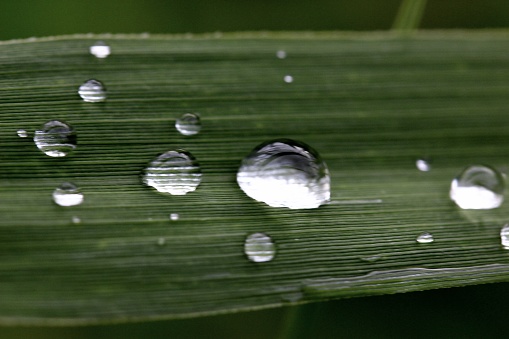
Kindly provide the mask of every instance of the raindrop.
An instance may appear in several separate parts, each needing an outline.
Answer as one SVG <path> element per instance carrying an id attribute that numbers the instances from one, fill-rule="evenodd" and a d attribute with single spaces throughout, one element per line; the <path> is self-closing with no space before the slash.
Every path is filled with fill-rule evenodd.
<path id="1" fill-rule="evenodd" d="M 171 213 L 170 216 L 170 220 L 175 221 L 179 220 L 179 214 L 177 213 Z"/>
<path id="2" fill-rule="evenodd" d="M 417 242 L 422 244 L 427 243 L 432 243 L 434 240 L 433 236 L 431 233 L 425 232 L 418 236 L 416 240 Z"/>
<path id="3" fill-rule="evenodd" d="M 501 243 L 504 249 L 508 249 L 509 251 L 509 224 L 505 224 L 501 230 L 500 233 Z"/>
<path id="4" fill-rule="evenodd" d="M 28 134 L 26 130 L 21 129 L 17 131 L 17 135 L 22 138 L 24 138 L 28 137 Z"/>
<path id="5" fill-rule="evenodd" d="M 158 191 L 164 193 L 168 193 L 174 195 L 183 195 L 196 190 L 201 181 L 201 170 L 195 158 L 188 152 L 183 150 L 167 151 L 150 162 L 144 173 L 143 180 L 145 184 L 154 188 Z"/>
<path id="6" fill-rule="evenodd" d="M 53 200 L 57 205 L 66 207 L 79 205 L 84 201 L 84 197 L 80 190 L 77 186 L 72 183 L 68 182 L 64 182 L 61 186 L 55 189 L 53 193 Z"/>
<path id="7" fill-rule="evenodd" d="M 261 233 L 255 233 L 248 236 L 245 241 L 244 247 L 244 251 L 248 258 L 250 260 L 254 262 L 266 262 L 270 261 L 274 258 L 275 254 L 275 246 L 270 237 L 265 234 Z"/>
<path id="8" fill-rule="evenodd" d="M 109 56 L 111 52 L 110 48 L 107 44 L 102 41 L 97 41 L 94 45 L 90 46 L 90 50 L 89 48 L 91 54 L 98 58 L 105 58 Z"/>
<path id="9" fill-rule="evenodd" d="M 77 224 L 81 223 L 81 219 L 79 217 L 75 216 L 73 216 L 72 219 L 71 218 L 73 224 Z"/>
<path id="10" fill-rule="evenodd" d="M 69 125 L 60 121 L 53 120 L 44 124 L 40 130 L 35 130 L 34 141 L 37 147 L 45 154 L 52 157 L 63 157 L 67 155 L 76 148 L 77 142 L 77 137 L 73 128 Z"/>
<path id="11" fill-rule="evenodd" d="M 101 102 L 106 100 L 106 90 L 102 83 L 97 80 L 91 79 L 82 84 L 79 88 L 78 93 L 82 99 L 86 102 Z"/>
<path id="12" fill-rule="evenodd" d="M 429 161 L 425 159 L 418 159 L 416 162 L 416 166 L 420 171 L 427 172 L 431 170 L 431 166 Z"/>
<path id="13" fill-rule="evenodd" d="M 190 136 L 198 134 L 201 129 L 201 123 L 199 114 L 191 113 L 185 113 L 179 117 L 176 121 L 175 126 L 178 131 L 183 135 Z"/>
<path id="14" fill-rule="evenodd" d="M 293 77 L 291 75 L 288 75 L 284 76 L 284 82 L 287 83 L 292 83 L 293 81 Z"/>
<path id="15" fill-rule="evenodd" d="M 276 54 L 277 58 L 281 59 L 285 59 L 287 56 L 287 55 L 286 51 L 282 50 L 278 50 Z"/>
<path id="16" fill-rule="evenodd" d="M 504 199 L 504 180 L 502 175 L 496 170 L 490 167 L 482 165 L 474 165 L 467 168 L 457 177 L 452 181 L 450 191 L 450 197 L 461 209 L 491 209 L 499 207 L 502 203 Z"/>
<path id="17" fill-rule="evenodd" d="M 316 151 L 304 143 L 287 139 L 278 139 L 261 144 L 257 147 L 243 159 L 237 174 L 237 182 L 244 193 L 255 200 L 263 202 L 272 207 L 286 207 L 292 209 L 302 209 L 317 208 L 321 205 L 328 202 L 330 198 L 330 176 L 327 166 Z"/>

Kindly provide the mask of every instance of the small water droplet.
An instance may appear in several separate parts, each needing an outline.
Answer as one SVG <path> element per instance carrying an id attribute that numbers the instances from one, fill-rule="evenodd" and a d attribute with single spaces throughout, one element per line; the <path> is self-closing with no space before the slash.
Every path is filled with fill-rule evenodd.
<path id="1" fill-rule="evenodd" d="M 69 125 L 60 121 L 52 120 L 43 125 L 41 130 L 35 130 L 34 141 L 37 147 L 45 154 L 52 157 L 63 157 L 67 155 L 76 148 L 77 142 L 77 137 L 73 128 Z"/>
<path id="2" fill-rule="evenodd" d="M 286 207 L 292 209 L 301 209 L 316 208 L 330 200 L 330 176 L 327 166 L 316 151 L 304 143 L 287 139 L 277 139 L 260 144 L 247 156 L 243 160 L 237 174 L 237 181 L 241 189 L 251 198 L 263 202 L 272 207 Z"/>
<path id="3" fill-rule="evenodd" d="M 278 50 L 276 53 L 277 58 L 282 59 L 284 59 L 288 56 L 287 55 L 286 51 L 282 50 Z"/>
<path id="4" fill-rule="evenodd" d="M 110 48 L 107 44 L 102 41 L 97 41 L 96 43 L 89 48 L 91 54 L 98 58 L 105 58 L 109 56 L 111 52 Z"/>
<path id="5" fill-rule="evenodd" d="M 509 224 L 505 224 L 502 228 L 500 232 L 501 244 L 502 245 L 504 249 L 509 250 Z"/>
<path id="6" fill-rule="evenodd" d="M 179 117 L 176 121 L 175 126 L 178 131 L 183 135 L 190 136 L 198 134 L 201 129 L 201 123 L 199 114 L 191 113 L 185 113 Z"/>
<path id="7" fill-rule="evenodd" d="M 503 203 L 504 197 L 504 180 L 502 175 L 496 170 L 490 167 L 482 165 L 474 165 L 468 167 L 457 177 L 452 181 L 450 191 L 450 197 L 461 209 L 491 209 L 499 207 Z"/>
<path id="8" fill-rule="evenodd" d="M 427 172 L 431 170 L 431 165 L 429 161 L 425 159 L 418 159 L 416 162 L 416 166 L 420 171 Z"/>
<path id="9" fill-rule="evenodd" d="M 26 130 L 20 129 L 17 131 L 17 135 L 22 138 L 24 138 L 28 137 L 28 134 Z"/>
<path id="10" fill-rule="evenodd" d="M 152 161 L 145 170 L 143 181 L 146 185 L 150 186 L 163 193 L 168 193 L 174 195 L 183 195 L 196 190 L 201 181 L 201 170 L 195 158 L 189 152 L 182 150 L 176 150 L 163 153 Z"/>
<path id="11" fill-rule="evenodd" d="M 81 223 L 81 219 L 79 217 L 75 216 L 73 216 L 72 219 L 71 218 L 73 224 L 77 224 Z"/>
<path id="12" fill-rule="evenodd" d="M 165 243 L 165 238 L 162 238 L 162 237 L 158 239 L 157 243 L 159 246 L 163 246 Z"/>
<path id="13" fill-rule="evenodd" d="M 84 83 L 79 87 L 78 93 L 82 99 L 86 102 L 101 102 L 106 100 L 106 90 L 103 84 L 99 81 L 94 79 L 90 79 Z"/>
<path id="14" fill-rule="evenodd" d="M 294 79 L 293 80 L 293 76 L 289 75 L 285 75 L 287 76 L 284 76 L 284 82 L 287 83 L 292 83 Z"/>
<path id="15" fill-rule="evenodd" d="M 179 214 L 177 213 L 171 213 L 170 216 L 170 220 L 175 221 L 179 220 Z"/>
<path id="16" fill-rule="evenodd" d="M 417 242 L 422 244 L 427 243 L 432 243 L 434 240 L 433 235 L 427 232 L 424 232 L 418 236 L 416 240 Z"/>
<path id="17" fill-rule="evenodd" d="M 66 207 L 79 205 L 84 201 L 84 196 L 78 187 L 72 183 L 68 182 L 64 182 L 61 186 L 55 189 L 53 193 L 53 199 L 56 204 L 60 206 L 64 206 Z"/>
<path id="18" fill-rule="evenodd" d="M 275 246 L 270 237 L 265 234 L 261 233 L 255 233 L 248 236 L 245 241 L 244 247 L 244 251 L 248 258 L 250 260 L 254 262 L 266 262 L 270 261 L 274 258 L 275 254 Z"/>

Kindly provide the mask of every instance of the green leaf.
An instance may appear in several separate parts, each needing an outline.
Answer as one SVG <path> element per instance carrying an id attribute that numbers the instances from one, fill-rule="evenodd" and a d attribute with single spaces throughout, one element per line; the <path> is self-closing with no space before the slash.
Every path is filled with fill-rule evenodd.
<path id="1" fill-rule="evenodd" d="M 389 33 L 257 33 L 201 36 L 71 36 L 0 43 L 0 161 L 0 322 L 5 323 L 71 324 L 185 317 L 265 308 L 337 298 L 421 290 L 509 280 L 509 252 L 501 247 L 499 233 L 508 216 L 508 202 L 495 210 L 475 211 L 460 210 L 447 197 L 451 180 L 468 164 L 483 163 L 505 171 L 509 157 L 509 53 L 509 41 L 507 32 L 427 32 L 403 39 Z M 327 163 L 332 177 L 331 203 L 314 210 L 274 209 L 247 197 L 236 184 L 236 172 L 242 158 L 261 142 L 282 137 L 303 141 L 317 150 Z M 142 184 L 140 173 L 157 154 L 178 148 L 191 152 L 201 164 L 204 179 L 196 191 L 183 196 L 165 196 Z M 17 129 L 25 129 L 31 134 L 49 120 L 67 121 L 77 132 L 78 148 L 66 158 L 50 158 L 38 150 L 31 138 L 18 138 Z M 261 231 L 273 239 L 277 252 L 272 262 L 256 263 L 249 261 L 243 252 L 245 237 Z M 64 181 L 77 183 L 86 197 L 82 205 L 62 208 L 52 202 L 52 191 Z M 102 81 L 108 89 L 108 101 L 101 103 L 82 102 L 76 89 L 90 77 Z M 203 131 L 192 137 L 181 136 L 174 128 L 175 119 L 185 112 L 200 112 Z M 101 38 L 111 46 L 112 54 L 101 61 L 88 53 L 89 46 Z M 414 162 L 423 156 L 432 160 L 431 172 L 419 172 Z M 415 238 L 423 232 L 432 232 L 435 242 L 420 245 Z M 277 50 L 286 50 L 287 58 L 276 58 Z M 169 214 L 178 212 L 180 220 L 170 221 Z M 285 74 L 293 76 L 293 83 L 283 82 Z"/>

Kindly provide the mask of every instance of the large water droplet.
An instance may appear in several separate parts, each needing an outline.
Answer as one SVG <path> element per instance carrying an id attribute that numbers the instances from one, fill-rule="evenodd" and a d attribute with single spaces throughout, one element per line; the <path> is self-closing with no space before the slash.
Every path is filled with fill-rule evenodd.
<path id="1" fill-rule="evenodd" d="M 245 253 L 249 259 L 254 262 L 266 262 L 270 261 L 274 258 L 275 254 L 275 246 L 270 237 L 265 234 L 261 233 L 255 233 L 248 236 L 245 241 L 244 248 Z"/>
<path id="2" fill-rule="evenodd" d="M 499 207 L 502 203 L 504 199 L 504 180 L 502 175 L 496 170 L 490 167 L 482 165 L 474 165 L 467 168 L 457 177 L 452 181 L 450 191 L 450 197 L 461 209 L 491 209 Z"/>
<path id="3" fill-rule="evenodd" d="M 68 182 L 64 182 L 61 186 L 55 189 L 53 193 L 53 199 L 56 204 L 60 206 L 66 206 L 64 207 L 80 205 L 84 201 L 84 197 L 80 190 L 77 186 L 72 183 Z"/>
<path id="4" fill-rule="evenodd" d="M 189 152 L 182 150 L 164 152 L 152 161 L 145 170 L 143 181 L 146 185 L 150 186 L 163 193 L 168 193 L 174 195 L 183 195 L 196 190 L 201 181 L 201 170 L 195 158 Z"/>
<path id="5" fill-rule="evenodd" d="M 24 138 L 28 137 L 28 134 L 26 130 L 21 129 L 17 131 L 17 135 L 22 138 Z"/>
<path id="6" fill-rule="evenodd" d="M 106 89 L 100 81 L 93 79 L 91 79 L 82 84 L 79 88 L 78 93 L 82 99 L 86 102 L 101 102 L 106 100 Z"/>
<path id="7" fill-rule="evenodd" d="M 198 134 L 201 129 L 201 123 L 199 115 L 194 113 L 185 113 L 176 120 L 175 126 L 178 131 L 182 134 L 188 136 L 194 135 Z"/>
<path id="8" fill-rule="evenodd" d="M 94 45 L 90 46 L 90 50 L 89 48 L 91 54 L 98 58 L 105 58 L 109 56 L 111 52 L 110 47 L 102 41 L 97 41 Z"/>
<path id="9" fill-rule="evenodd" d="M 418 236 L 416 240 L 419 243 L 423 243 L 421 244 L 427 243 L 431 243 L 435 240 L 434 239 L 432 234 L 428 232 L 424 232 Z"/>
<path id="10" fill-rule="evenodd" d="M 416 162 L 416 166 L 420 171 L 427 172 L 431 170 L 431 165 L 429 161 L 425 159 L 418 159 Z"/>
<path id="11" fill-rule="evenodd" d="M 301 209 L 316 208 L 330 200 L 330 176 L 327 166 L 316 151 L 304 143 L 286 139 L 278 139 L 258 145 L 248 156 L 244 158 L 237 174 L 237 181 L 241 189 L 251 198 L 263 202 L 272 207 L 285 207 L 293 209 Z"/>
<path id="12" fill-rule="evenodd" d="M 34 141 L 37 147 L 48 156 L 55 157 L 63 157 L 76 148 L 77 142 L 77 137 L 73 127 L 63 122 L 54 120 L 48 122 L 42 126 L 41 130 L 35 130 Z"/>

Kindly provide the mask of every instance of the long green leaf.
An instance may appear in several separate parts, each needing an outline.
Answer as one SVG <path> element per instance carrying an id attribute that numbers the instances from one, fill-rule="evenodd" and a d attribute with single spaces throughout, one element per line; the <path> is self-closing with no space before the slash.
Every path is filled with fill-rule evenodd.
<path id="1" fill-rule="evenodd" d="M 499 230 L 508 218 L 508 203 L 488 211 L 468 211 L 457 208 L 448 198 L 449 183 L 466 165 L 482 162 L 503 170 L 509 163 L 509 73 L 508 34 L 504 32 L 438 32 L 417 34 L 410 39 L 395 38 L 391 33 L 322 33 L 243 34 L 199 36 L 71 36 L 0 43 L 0 322 L 67 324 L 184 317 L 256 309 L 342 297 L 391 293 L 509 280 L 509 252 L 500 245 Z M 283 137 L 302 141 L 317 149 L 328 164 L 332 180 L 331 203 L 314 210 L 293 210 L 269 207 L 245 196 L 234 179 L 241 159 L 262 141 Z M 142 184 L 139 174 L 158 153 L 182 147 L 199 159 L 204 179 L 196 191 L 183 196 L 165 196 Z M 54 119 L 68 122 L 77 130 L 78 148 L 66 158 L 49 158 L 39 151 L 31 138 L 18 138 L 17 129 L 26 129 L 30 135 L 44 123 Z M 278 249 L 274 260 L 264 263 L 251 263 L 243 252 L 244 238 L 255 231 L 270 234 Z M 55 206 L 50 195 L 64 181 L 76 182 L 85 194 L 84 204 L 73 207 Z M 105 82 L 109 99 L 103 103 L 85 103 L 77 95 L 77 87 L 91 77 Z M 197 136 L 184 137 L 174 129 L 174 120 L 184 112 L 200 112 L 203 128 Z M 87 53 L 90 45 L 101 38 L 111 46 L 112 54 L 102 61 Z M 414 165 L 421 156 L 432 160 L 432 171 L 420 172 Z M 424 231 L 434 234 L 434 243 L 418 244 L 415 238 Z M 286 50 L 287 58 L 276 58 L 277 50 Z M 172 222 L 169 214 L 178 212 L 180 219 Z M 293 83 L 283 82 L 285 74 L 293 76 Z"/>

